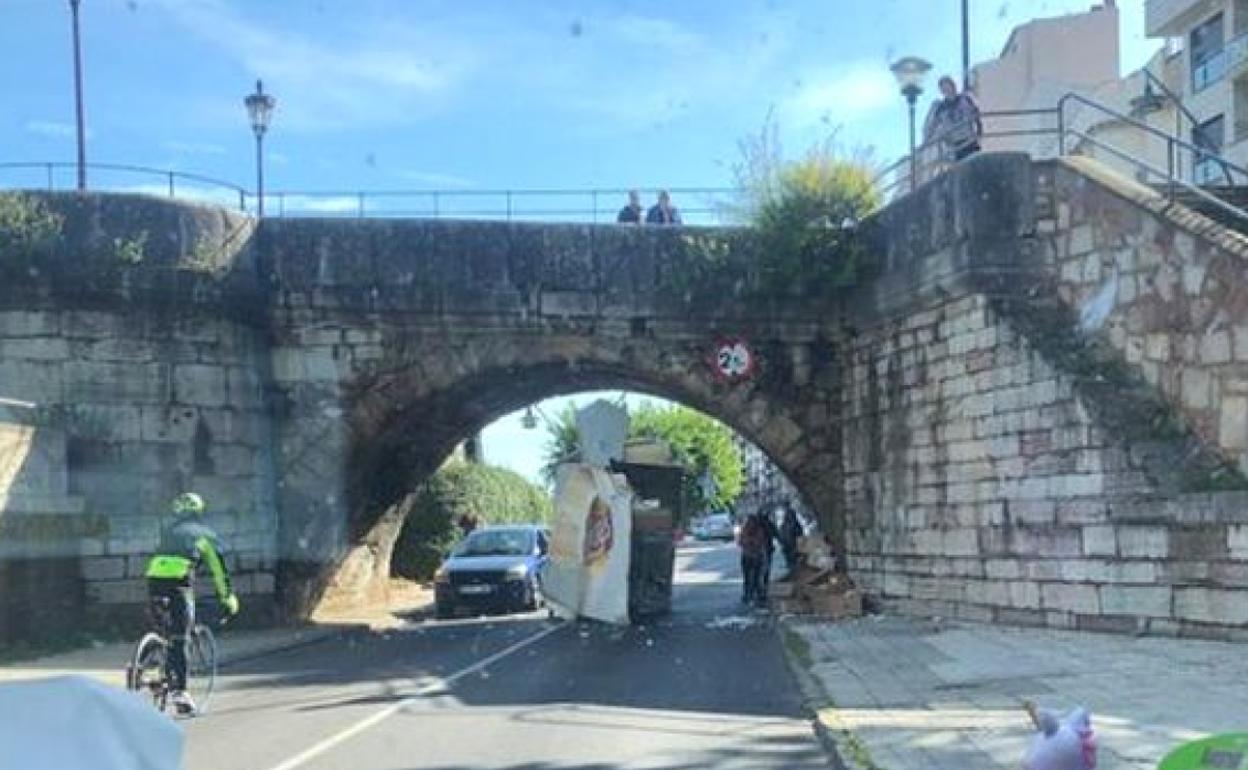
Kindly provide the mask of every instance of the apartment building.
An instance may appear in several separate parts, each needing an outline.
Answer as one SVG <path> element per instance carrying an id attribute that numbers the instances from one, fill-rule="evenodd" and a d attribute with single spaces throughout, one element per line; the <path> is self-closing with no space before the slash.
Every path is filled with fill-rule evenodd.
<path id="1" fill-rule="evenodd" d="M 1248 0 L 1145 0 L 1145 32 L 1148 37 L 1166 41 L 1174 61 L 1179 89 L 1178 96 L 1190 119 L 1185 138 L 1202 147 L 1207 147 L 1239 165 L 1248 165 Z M 1224 182 L 1222 169 L 1207 158 L 1196 157 L 1190 169 L 1196 182 Z"/>

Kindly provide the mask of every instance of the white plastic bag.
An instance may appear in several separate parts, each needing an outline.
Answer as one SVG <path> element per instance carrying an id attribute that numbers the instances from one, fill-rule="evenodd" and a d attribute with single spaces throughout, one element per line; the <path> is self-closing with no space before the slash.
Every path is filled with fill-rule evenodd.
<path id="1" fill-rule="evenodd" d="M 1054 712 L 1036 709 L 1028 703 L 1028 709 L 1037 727 L 1037 732 L 1026 752 L 1023 762 L 1023 770 L 1093 770 L 1096 765 L 1096 743 L 1090 720 L 1090 713 L 1084 707 L 1077 707 L 1060 720 Z"/>

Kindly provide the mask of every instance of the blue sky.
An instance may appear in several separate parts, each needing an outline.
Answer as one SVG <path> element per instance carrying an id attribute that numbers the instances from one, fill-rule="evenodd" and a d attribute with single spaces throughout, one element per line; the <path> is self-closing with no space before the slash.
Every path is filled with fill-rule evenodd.
<path id="1" fill-rule="evenodd" d="M 524 0 L 82 0 L 86 98 L 90 160 L 188 170 L 251 187 L 254 147 L 241 100 L 259 76 L 279 101 L 269 139 L 269 188 L 286 190 L 709 187 L 730 185 L 739 141 L 774 115 L 786 148 L 794 153 L 837 127 L 845 145 L 875 148 L 877 159 L 896 158 L 905 140 L 904 108 L 886 65 L 903 54 L 922 55 L 941 72 L 956 72 L 959 66 L 958 0 L 626 0 L 569 2 Z M 68 3 L 61 0 L 0 0 L 0 95 L 0 161 L 71 160 L 74 154 Z M 1085 10 L 1091 0 L 972 0 L 973 60 L 995 57 L 1013 26 L 1029 18 Z M 521 430 L 518 413 L 503 419 L 485 434 L 488 458 L 534 475 L 543 432 Z M 1140 66 L 1157 44 L 1142 38 L 1143 0 L 1122 0 L 1124 69 Z M 0 185 L 22 182 L 0 170 Z"/>
<path id="2" fill-rule="evenodd" d="M 774 112 L 789 149 L 800 148 L 838 125 L 847 144 L 876 146 L 880 158 L 896 156 L 904 140 L 904 112 L 886 64 L 906 52 L 923 55 L 945 73 L 958 68 L 957 0 L 719 0 L 582 2 L 411 0 L 82 0 L 87 112 L 92 160 L 178 168 L 252 185 L 252 147 L 241 99 L 259 76 L 279 102 L 269 141 L 271 189 L 328 189 L 718 186 L 729 184 L 738 141 Z M 6 106 L 0 119 L 0 160 L 73 159 L 68 3 L 63 0 L 0 0 L 0 89 Z M 972 0 L 973 59 L 995 56 L 1012 26 L 1030 16 L 1083 10 L 1091 0 Z M 1140 64 L 1148 49 L 1141 38 L 1142 0 L 1123 2 L 1126 64 Z"/>

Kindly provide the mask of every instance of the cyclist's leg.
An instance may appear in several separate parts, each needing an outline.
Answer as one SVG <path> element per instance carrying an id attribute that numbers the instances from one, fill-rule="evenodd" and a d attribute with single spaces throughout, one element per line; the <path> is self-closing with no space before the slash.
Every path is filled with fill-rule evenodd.
<path id="1" fill-rule="evenodd" d="M 187 678 L 186 644 L 188 635 L 194 623 L 194 599 L 192 589 L 180 586 L 176 586 L 170 591 L 171 605 L 170 649 L 168 663 L 172 690 L 178 691 L 185 690 Z"/>

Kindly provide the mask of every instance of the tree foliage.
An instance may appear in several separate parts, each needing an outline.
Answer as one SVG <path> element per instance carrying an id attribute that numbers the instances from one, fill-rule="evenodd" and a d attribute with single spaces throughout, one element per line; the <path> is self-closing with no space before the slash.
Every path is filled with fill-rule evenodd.
<path id="1" fill-rule="evenodd" d="M 429 579 L 458 537 L 457 522 L 462 515 L 473 514 L 486 524 L 545 522 L 550 518 L 552 503 L 547 492 L 513 471 L 486 465 L 457 461 L 448 464 L 434 474 L 415 491 L 415 499 L 396 544 L 391 563 L 391 574 L 422 580 Z"/>
<path id="2" fill-rule="evenodd" d="M 729 507 L 741 493 L 744 481 L 743 459 L 733 440 L 733 432 L 726 426 L 701 412 L 678 405 L 663 406 L 647 403 L 630 413 L 629 437 L 661 439 L 671 447 L 675 461 L 686 468 L 686 501 L 693 511 Z M 547 427 L 547 440 L 544 450 L 543 476 L 552 483 L 557 465 L 576 457 L 578 437 L 575 421 L 575 407 L 569 403 Z M 708 473 L 716 492 L 708 498 L 703 492 L 699 480 Z"/>
<path id="3" fill-rule="evenodd" d="M 874 182 L 875 170 L 868 151 L 846 151 L 832 134 L 795 159 L 785 159 L 775 123 L 769 121 L 760 133 L 739 143 L 743 158 L 735 170 L 742 197 L 738 210 L 751 229 L 753 247 L 759 259 L 758 288 L 767 293 L 784 292 L 797 284 L 819 292 L 854 285 L 869 265 L 865 245 L 859 235 L 857 224 L 880 205 L 880 195 Z"/>
<path id="4" fill-rule="evenodd" d="M 743 458 L 735 443 L 733 431 L 722 423 L 698 411 L 677 405 L 667 406 L 643 404 L 632 417 L 629 430 L 632 436 L 660 439 L 668 443 L 672 450 L 674 459 L 686 469 L 686 499 L 694 512 L 726 508 L 732 505 L 743 489 L 744 481 Z M 699 482 L 705 473 L 713 481 L 714 492 L 708 497 Z"/>

